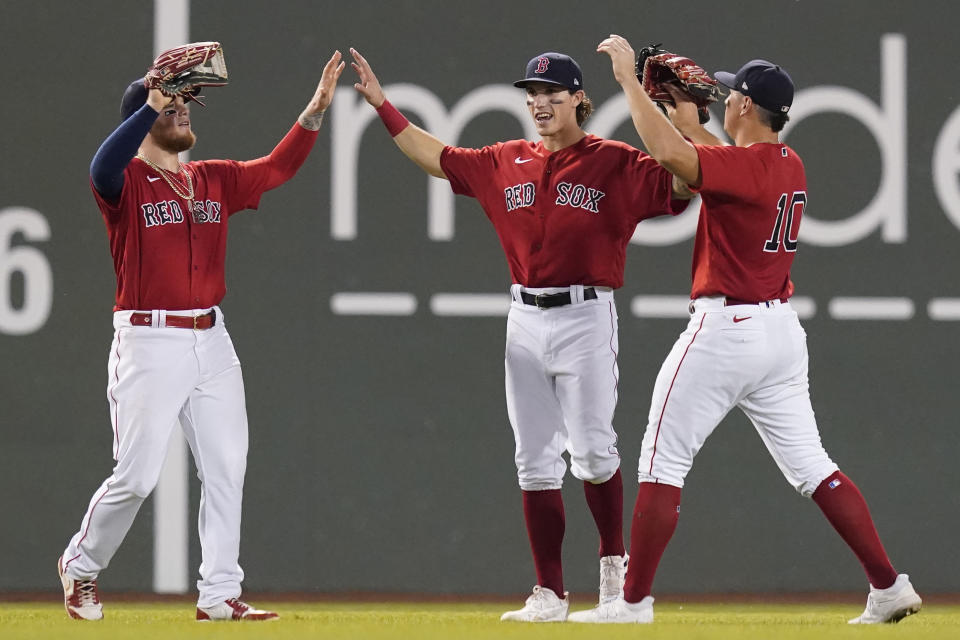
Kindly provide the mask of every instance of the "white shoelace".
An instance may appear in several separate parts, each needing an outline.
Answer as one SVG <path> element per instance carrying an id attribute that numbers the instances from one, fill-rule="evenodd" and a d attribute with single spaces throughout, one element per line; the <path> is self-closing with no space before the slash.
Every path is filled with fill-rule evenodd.
<path id="1" fill-rule="evenodd" d="M 82 581 L 76 580 L 74 586 L 74 592 L 77 596 L 80 607 L 99 604 L 99 600 L 98 596 L 96 583 L 93 581 Z"/>
<path id="2" fill-rule="evenodd" d="M 527 600 L 526 605 L 539 610 L 544 610 L 550 606 L 549 597 L 547 593 L 539 586 L 535 586 L 532 594 Z"/>

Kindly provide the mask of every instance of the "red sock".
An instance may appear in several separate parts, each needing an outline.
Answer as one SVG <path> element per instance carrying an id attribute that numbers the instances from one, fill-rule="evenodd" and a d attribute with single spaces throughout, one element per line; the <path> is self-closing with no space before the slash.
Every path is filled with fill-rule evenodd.
<path id="1" fill-rule="evenodd" d="M 599 484 L 593 484 L 584 480 L 584 487 L 586 500 L 595 522 L 600 536 L 600 556 L 623 556 L 625 552 L 623 541 L 623 484 L 620 469 L 606 482 Z"/>
<path id="2" fill-rule="evenodd" d="M 853 482 L 841 472 L 837 471 L 825 479 L 812 495 L 812 499 L 821 509 L 830 523 L 853 551 L 865 569 L 870 584 L 879 589 L 887 588 L 895 582 L 897 575 L 882 545 L 863 496 Z"/>
<path id="3" fill-rule="evenodd" d="M 624 589 L 624 595 L 627 602 L 636 603 L 651 593 L 655 573 L 662 556 L 675 530 L 678 520 L 681 489 L 672 485 L 644 482 L 640 484 L 634 509 L 631 532 L 630 559 Z"/>
<path id="4" fill-rule="evenodd" d="M 565 530 L 565 514 L 560 490 L 526 491 L 522 492 L 525 519 L 539 585 L 552 590 L 562 599 L 564 592 L 562 570 L 562 542 Z"/>

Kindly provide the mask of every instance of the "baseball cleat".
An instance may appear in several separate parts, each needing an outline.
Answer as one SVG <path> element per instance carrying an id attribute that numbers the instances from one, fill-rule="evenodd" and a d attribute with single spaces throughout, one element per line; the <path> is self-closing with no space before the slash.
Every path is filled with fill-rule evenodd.
<path id="1" fill-rule="evenodd" d="M 647 596 L 638 603 L 628 603 L 621 596 L 609 602 L 601 604 L 590 610 L 574 612 L 569 615 L 568 621 L 580 623 L 652 623 L 654 618 L 653 607 L 654 597 Z"/>
<path id="2" fill-rule="evenodd" d="M 849 624 L 865 624 L 896 623 L 905 617 L 920 612 L 922 601 L 910 582 L 908 574 L 899 574 L 894 584 L 885 589 L 878 589 L 872 586 L 869 593 L 865 610 L 861 615 L 848 621 Z"/>
<path id="3" fill-rule="evenodd" d="M 201 621 L 230 620 L 238 620 L 261 621 L 278 619 L 279 615 L 275 612 L 256 609 L 245 603 L 233 597 L 210 607 L 206 608 L 197 607 L 196 620 Z"/>
<path id="4" fill-rule="evenodd" d="M 96 580 L 76 580 L 71 578 L 64 572 L 62 555 L 57 562 L 58 573 L 63 587 L 65 609 L 70 617 L 79 620 L 99 620 L 103 618 L 102 605 L 99 600 Z"/>
<path id="5" fill-rule="evenodd" d="M 600 559 L 600 571 L 599 604 L 608 603 L 622 596 L 629 556 L 625 554 L 624 556 L 605 556 Z"/>
<path id="6" fill-rule="evenodd" d="M 528 597 L 523 608 L 519 610 L 506 612 L 501 617 L 501 621 L 534 622 L 562 622 L 566 620 L 569 606 L 568 593 L 564 592 L 564 598 L 559 598 L 553 590 L 536 585 L 533 589 L 532 595 Z"/>

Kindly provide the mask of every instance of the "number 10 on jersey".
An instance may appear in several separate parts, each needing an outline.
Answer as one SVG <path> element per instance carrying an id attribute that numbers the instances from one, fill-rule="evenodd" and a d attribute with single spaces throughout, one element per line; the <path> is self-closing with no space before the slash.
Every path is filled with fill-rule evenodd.
<path id="1" fill-rule="evenodd" d="M 764 243 L 764 252 L 778 252 L 782 243 L 785 252 L 795 252 L 798 245 L 796 235 L 792 238 L 790 234 L 796 234 L 793 230 L 794 212 L 799 205 L 800 209 L 798 220 L 802 217 L 807 201 L 806 192 L 797 190 L 790 198 L 786 192 L 780 196 L 777 206 L 778 213 L 770 239 Z M 783 223 L 786 216 L 786 224 Z"/>

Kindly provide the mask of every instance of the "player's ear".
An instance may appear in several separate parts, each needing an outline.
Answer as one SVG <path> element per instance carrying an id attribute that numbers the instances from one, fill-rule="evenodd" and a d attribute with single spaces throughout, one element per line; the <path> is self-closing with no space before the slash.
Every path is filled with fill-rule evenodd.
<path id="1" fill-rule="evenodd" d="M 582 90 L 578 90 L 572 94 L 573 98 L 573 103 L 575 107 L 580 105 L 583 101 L 586 93 Z"/>
<path id="2" fill-rule="evenodd" d="M 752 100 L 748 95 L 744 95 L 740 110 L 740 116 L 745 115 L 754 108 L 754 104 Z"/>

